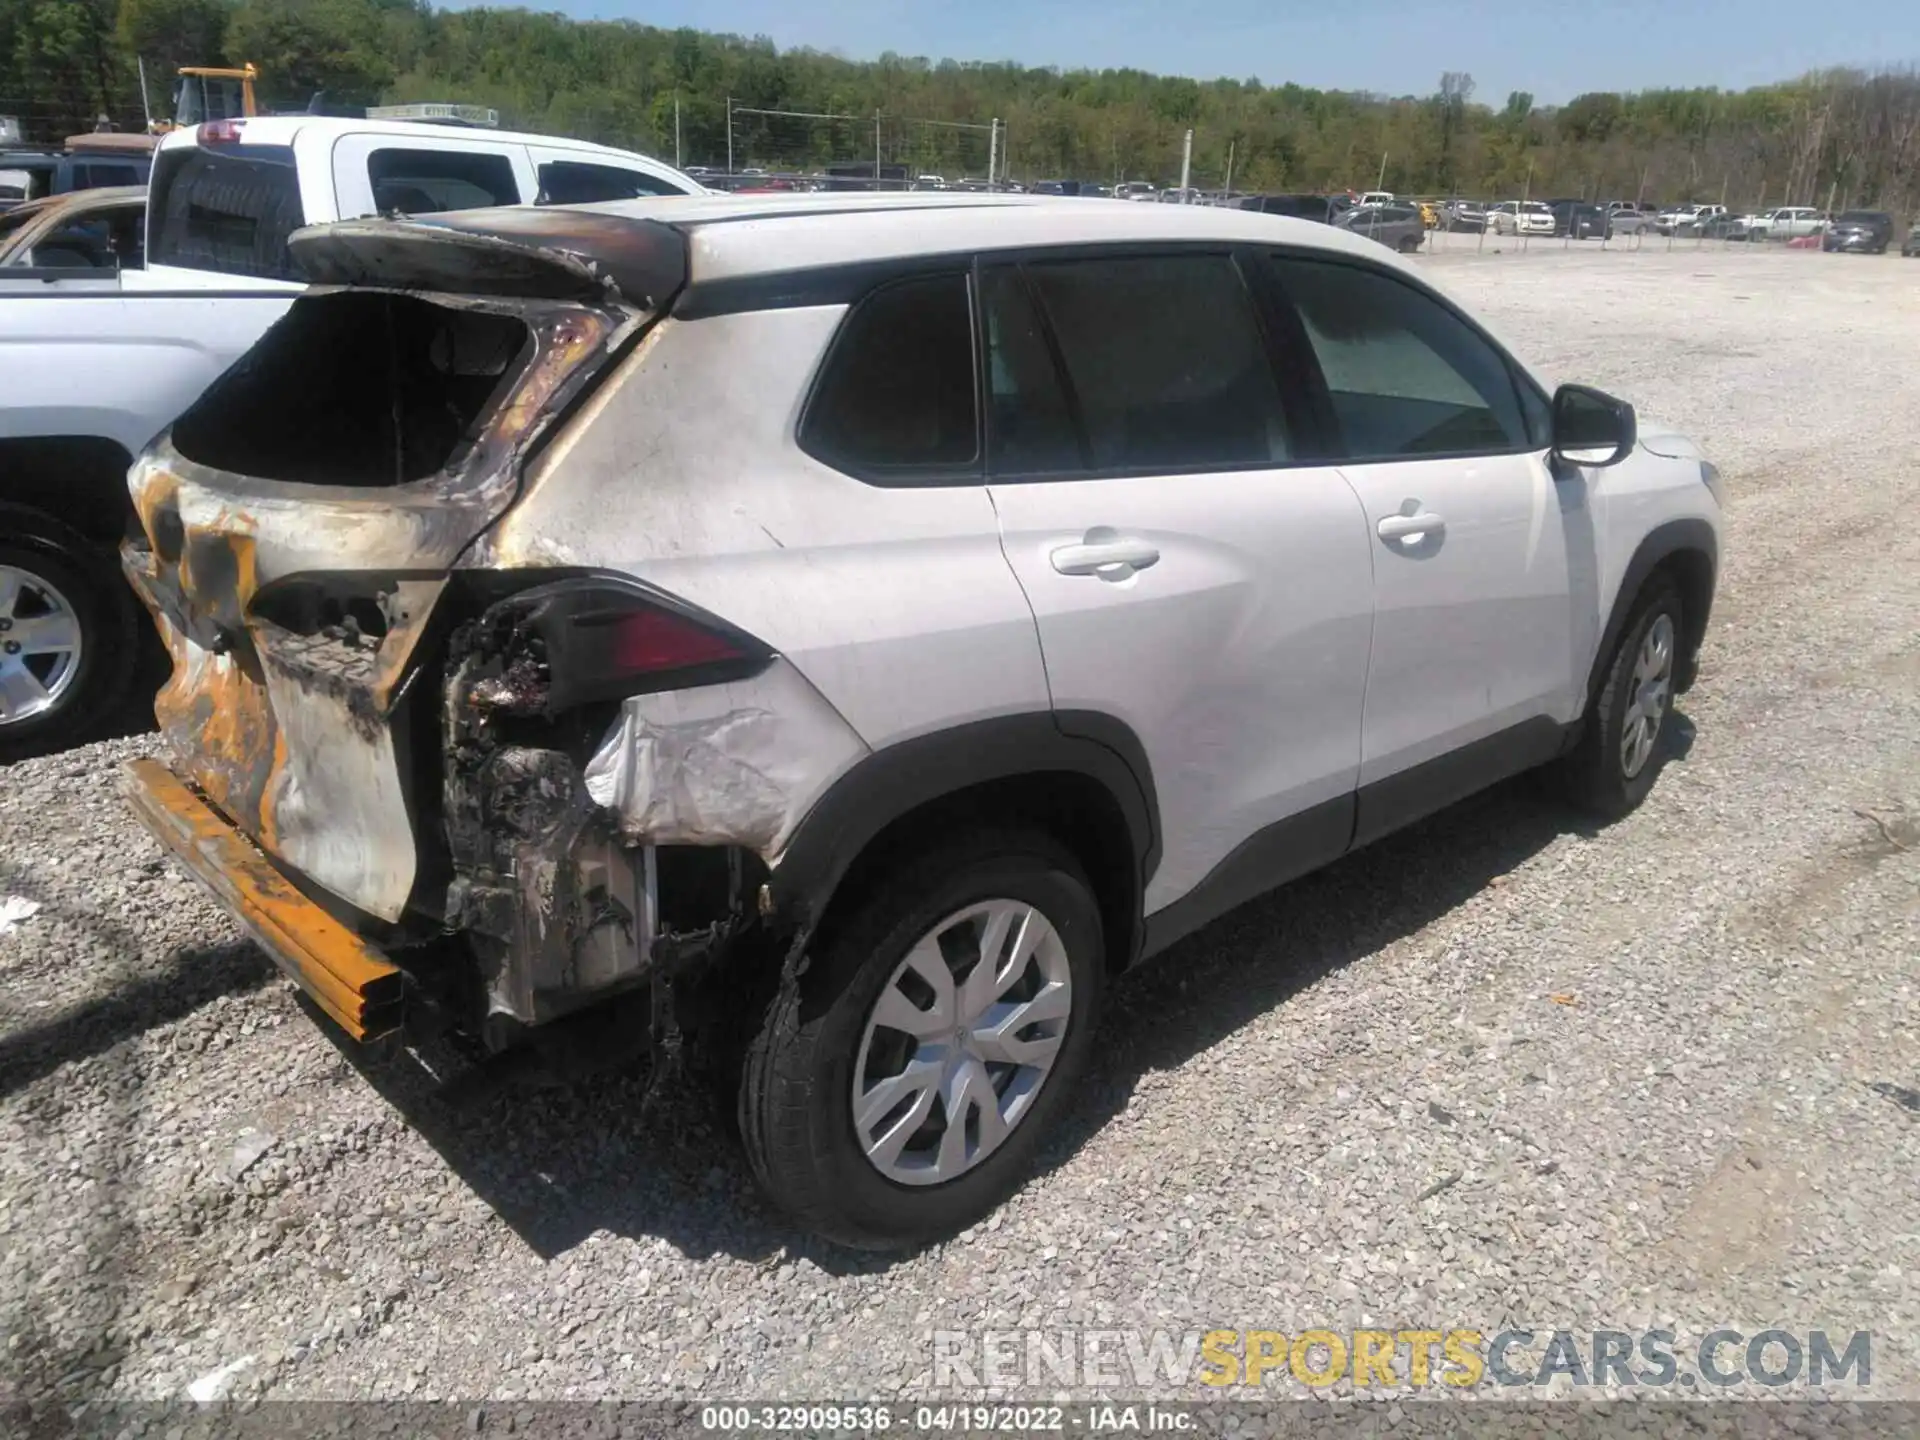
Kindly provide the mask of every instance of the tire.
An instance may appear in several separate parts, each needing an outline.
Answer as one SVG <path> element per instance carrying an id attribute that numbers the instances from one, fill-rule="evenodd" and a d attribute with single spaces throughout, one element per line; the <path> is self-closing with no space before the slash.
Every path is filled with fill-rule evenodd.
<path id="1" fill-rule="evenodd" d="M 1403 239 L 1398 247 L 1401 254 L 1411 254 L 1418 253 L 1422 246 L 1423 241 L 1421 237 L 1408 236 Z"/>
<path id="2" fill-rule="evenodd" d="M 7 533 L 0 541 L 0 677 L 0 763 L 84 742 L 114 716 L 140 661 L 136 624 L 136 599 L 111 557 L 57 523 L 29 512 L 7 511 L 0 518 Z M 41 621 L 33 633 L 50 645 L 67 627 L 50 628 L 45 622 L 66 616 L 79 645 L 77 661 L 53 651 L 10 650 L 27 631 L 26 621 Z"/>
<path id="3" fill-rule="evenodd" d="M 1636 809 L 1648 794 L 1663 763 L 1665 741 L 1672 714 L 1673 680 L 1679 666 L 1684 617 L 1679 591 L 1669 580 L 1656 579 L 1641 593 L 1605 673 L 1601 687 L 1590 706 L 1578 745 L 1560 762 L 1562 787 L 1572 802 L 1605 819 L 1617 819 Z M 1664 693 L 1649 737 L 1641 721 L 1641 742 L 1630 751 L 1626 744 L 1629 724 L 1639 696 L 1636 678 L 1650 637 L 1663 630 L 1666 637 Z M 1644 746 L 1644 756 L 1636 768 L 1631 762 Z"/>
<path id="4" fill-rule="evenodd" d="M 883 874 L 811 955 L 797 982 L 783 987 L 749 1049 L 739 1098 L 741 1140 L 767 1196 L 802 1224 L 836 1243 L 864 1249 L 902 1248 L 949 1236 L 989 1212 L 1024 1180 L 1035 1151 L 1069 1103 L 1090 1052 L 1106 967 L 1100 917 L 1091 888 L 1071 855 L 1043 833 L 1025 831 L 981 833 L 921 855 Z M 905 1032 L 869 1022 L 884 995 L 897 1016 L 902 995 L 940 1003 L 906 957 L 940 933 L 948 939 L 955 1011 L 964 1003 L 968 937 L 977 956 L 980 931 L 961 915 L 992 902 L 1031 907 L 1048 921 L 1059 948 L 1043 941 L 1015 979 L 1024 985 L 1067 978 L 1066 1016 L 1044 1022 L 1058 1038 L 1049 1069 L 1036 1081 L 1023 1069 L 995 1074 L 995 1116 L 1018 1085 L 1030 1096 L 995 1147 L 959 1159 L 952 1178 L 938 1180 L 931 1161 L 943 1152 L 931 1131 L 945 1132 L 945 1101 L 933 1099 L 932 1087 L 886 1089 L 900 1102 L 873 1121 L 868 1135 L 909 1134 L 889 1174 L 864 1149 L 854 1117 L 856 1073 L 877 1090 L 912 1059 L 931 1066 L 958 1050 L 943 1034 L 934 1055 Z M 969 1105 L 955 1154 L 978 1142 L 985 1106 Z M 1011 1037 L 1015 1043 L 1034 1044 L 1030 1025 Z M 986 1079 L 985 1063 L 963 1073 Z M 937 1072 L 946 1086 L 962 1071 Z"/>

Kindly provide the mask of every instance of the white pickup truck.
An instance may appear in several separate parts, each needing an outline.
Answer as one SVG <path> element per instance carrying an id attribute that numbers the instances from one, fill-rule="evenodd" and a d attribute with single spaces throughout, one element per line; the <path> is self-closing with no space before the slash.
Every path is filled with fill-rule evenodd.
<path id="1" fill-rule="evenodd" d="M 304 286 L 290 257 L 286 238 L 303 225 L 373 214 L 444 212 L 501 205 L 558 204 L 705 192 L 694 179 L 645 156 L 560 138 L 405 122 L 286 116 L 214 122 L 167 136 L 156 156 L 148 194 L 145 268 L 113 275 L 28 273 L 0 282 L 0 761 L 47 747 L 52 739 L 78 738 L 117 705 L 151 641 L 119 571 L 116 548 L 133 516 L 124 478 L 132 458 L 279 318 Z"/>

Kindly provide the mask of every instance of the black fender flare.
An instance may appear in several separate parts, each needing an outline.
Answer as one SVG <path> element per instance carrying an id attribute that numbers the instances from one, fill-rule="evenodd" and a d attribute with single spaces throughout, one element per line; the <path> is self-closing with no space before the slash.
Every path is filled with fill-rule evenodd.
<path id="1" fill-rule="evenodd" d="M 1037 711 L 987 718 L 905 740 L 870 753 L 836 781 L 800 822 L 776 862 L 768 886 L 773 912 L 800 932 L 819 921 L 846 873 L 874 839 L 893 822 L 944 798 L 983 784 L 1052 772 L 1083 776 L 1105 788 L 1123 815 L 1134 866 L 1132 906 L 1135 932 L 1131 948 L 1138 949 L 1141 903 L 1160 856 L 1160 824 L 1151 769 L 1144 746 L 1128 725 L 1108 714 L 1090 711 Z"/>
<path id="2" fill-rule="evenodd" d="M 1703 593 L 1687 596 L 1686 633 L 1676 668 L 1676 690 L 1684 692 L 1692 683 L 1699 647 L 1705 632 L 1718 566 L 1718 539 L 1712 526 L 1704 518 L 1690 517 L 1668 521 L 1654 528 L 1642 539 L 1626 567 L 1592 661 L 1585 692 L 1588 706 L 1602 685 L 1604 674 L 1643 586 L 1656 569 L 1677 554 L 1691 553 L 1703 556 L 1708 568 L 1708 582 Z"/>

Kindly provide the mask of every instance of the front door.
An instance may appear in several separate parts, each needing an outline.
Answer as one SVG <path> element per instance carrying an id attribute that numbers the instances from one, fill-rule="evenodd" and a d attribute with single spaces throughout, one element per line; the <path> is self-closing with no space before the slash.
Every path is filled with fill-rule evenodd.
<path id="1" fill-rule="evenodd" d="M 1574 618 L 1593 609 L 1594 555 L 1587 471 L 1556 478 L 1546 459 L 1545 404 L 1490 342 L 1432 294 L 1373 266 L 1281 255 L 1273 266 L 1317 359 L 1344 452 L 1341 468 L 1363 507 L 1373 567 L 1375 620 L 1362 731 L 1360 841 L 1551 754 L 1582 702 L 1573 658 L 1591 651 L 1590 622 Z"/>
<path id="2" fill-rule="evenodd" d="M 1161 942 L 1239 900 L 1340 853 L 1350 838 L 1372 606 L 1370 540 L 1353 492 L 1334 467 L 1313 457 L 1306 413 L 1281 395 L 1242 272 L 1230 254 L 1192 252 L 1040 261 L 983 270 L 991 492 L 1007 556 L 1034 610 L 1055 711 L 1100 710 L 1128 724 L 1150 759 L 1161 820 L 1162 859 L 1145 893 L 1149 916 L 1216 880 L 1150 933 Z"/>

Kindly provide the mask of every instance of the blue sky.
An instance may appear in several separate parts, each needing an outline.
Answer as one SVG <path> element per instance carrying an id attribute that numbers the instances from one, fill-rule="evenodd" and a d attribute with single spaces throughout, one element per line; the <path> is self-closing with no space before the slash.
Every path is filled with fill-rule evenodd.
<path id="1" fill-rule="evenodd" d="M 1219 75 L 1389 93 L 1428 93 L 1444 69 L 1468 70 L 1477 80 L 1477 98 L 1499 104 L 1510 89 L 1530 90 L 1541 103 L 1558 103 L 1586 90 L 1709 84 L 1739 88 L 1834 64 L 1878 65 L 1920 60 L 1920 6 L 1906 0 L 1464 0 L 1217 0 L 1190 8 L 1176 0 L 974 0 L 936 5 L 913 0 L 565 0 L 531 0 L 531 9 L 558 9 L 570 15 L 771 36 L 782 47 L 806 45 L 863 60 L 886 51 L 967 60 L 1014 60 L 1033 65 L 1128 67 L 1207 78 Z"/>

